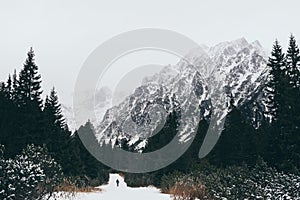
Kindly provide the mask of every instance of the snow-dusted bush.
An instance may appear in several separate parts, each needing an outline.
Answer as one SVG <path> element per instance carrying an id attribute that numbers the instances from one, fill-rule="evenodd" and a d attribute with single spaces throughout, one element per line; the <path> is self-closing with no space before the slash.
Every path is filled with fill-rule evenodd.
<path id="1" fill-rule="evenodd" d="M 43 180 L 38 184 L 37 193 L 38 191 L 38 196 L 43 196 L 46 194 L 52 194 L 53 191 L 55 187 L 59 185 L 62 181 L 63 177 L 62 168 L 49 154 L 47 149 L 48 148 L 31 145 L 29 145 L 23 150 L 22 155 L 23 155 L 27 156 L 28 160 L 32 161 L 35 164 L 40 166 L 43 171 L 44 175 Z"/>
<path id="2" fill-rule="evenodd" d="M 187 186 L 185 192 L 190 191 L 190 196 L 202 199 L 201 194 L 197 196 L 200 193 L 195 193 L 196 189 L 206 188 L 206 190 L 210 195 L 205 196 L 210 196 L 216 199 L 291 199 L 300 199 L 300 176 L 294 174 L 290 174 L 279 172 L 275 169 L 267 166 L 265 162 L 261 160 L 253 168 L 246 165 L 236 166 L 232 166 L 224 168 L 217 168 L 210 166 L 195 168 L 189 174 L 175 173 L 163 177 L 162 182 L 162 186 L 166 191 L 170 191 L 173 188 Z M 187 193 L 182 193 L 181 196 L 186 197 Z"/>
<path id="3" fill-rule="evenodd" d="M 4 160 L 3 156 L 1 159 L 0 174 L 1 186 L 0 191 L 1 199 L 33 199 L 40 198 L 47 194 L 52 193 L 54 187 L 60 183 L 62 176 L 61 168 L 48 154 L 46 148 L 39 147 L 32 145 L 28 145 L 23 151 L 20 155 L 18 155 L 13 159 Z"/>
<path id="4" fill-rule="evenodd" d="M 10 159 L 6 161 L 6 166 L 5 170 L 7 174 L 5 178 L 8 184 L 6 189 L 7 193 L 7 198 L 18 199 L 29 199 L 33 197 L 37 197 L 37 187 L 40 182 L 42 182 L 45 176 L 41 167 L 39 164 L 36 164 L 31 161 L 24 155 L 19 155 L 14 159 Z"/>
<path id="5" fill-rule="evenodd" d="M 0 145 L 0 199 L 4 199 L 6 197 L 6 193 L 5 188 L 4 186 L 8 183 L 5 182 L 7 181 L 6 178 L 6 172 L 5 168 L 6 166 L 6 162 L 4 158 L 4 146 L 2 145 Z"/>
<path id="6" fill-rule="evenodd" d="M 215 172 L 208 175 L 201 175 L 201 178 L 206 186 L 207 186 L 211 194 L 217 199 L 286 199 L 300 199 L 300 176 L 292 174 L 286 174 L 282 172 L 279 172 L 275 169 L 267 166 L 266 162 L 259 161 L 255 166 L 251 168 L 245 165 L 239 166 L 234 166 L 228 167 L 224 169 L 217 169 Z"/>
<path id="7" fill-rule="evenodd" d="M 262 199 L 269 199 L 273 198 L 278 199 L 300 199 L 300 176 L 294 174 L 290 174 L 279 172 L 273 168 L 268 167 L 265 162 L 262 161 L 256 165 L 251 171 L 251 176 L 247 177 L 246 181 L 251 183 L 255 185 L 256 190 L 254 191 L 257 193 L 251 194 Z"/>

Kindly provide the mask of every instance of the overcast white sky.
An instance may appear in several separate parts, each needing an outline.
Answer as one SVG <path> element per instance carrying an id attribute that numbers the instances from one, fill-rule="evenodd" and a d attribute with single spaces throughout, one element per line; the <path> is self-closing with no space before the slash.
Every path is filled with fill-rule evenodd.
<path id="1" fill-rule="evenodd" d="M 0 80 L 6 79 L 8 73 L 12 73 L 14 69 L 20 70 L 30 46 L 33 46 L 36 52 L 36 60 L 43 78 L 43 88 L 47 94 L 52 86 L 56 87 L 62 101 L 69 104 L 72 99 L 72 92 L 77 75 L 81 66 L 90 53 L 103 42 L 113 36 L 123 32 L 139 28 L 150 27 L 174 30 L 189 37 L 198 43 L 215 44 L 219 42 L 245 37 L 248 41 L 259 40 L 263 46 L 270 49 L 275 38 L 277 38 L 285 45 L 288 39 L 289 34 L 292 33 L 300 40 L 300 3 L 296 0 L 275 1 L 267 0 L 253 0 L 249 1 L 235 0 L 199 0 L 191 1 L 157 0 L 146 1 L 136 0 L 112 0 L 106 1 L 94 0 L 53 0 L 49 1 L 33 0 L 20 1 L 14 0 L 4 1 L 0 2 L 0 70 Z"/>

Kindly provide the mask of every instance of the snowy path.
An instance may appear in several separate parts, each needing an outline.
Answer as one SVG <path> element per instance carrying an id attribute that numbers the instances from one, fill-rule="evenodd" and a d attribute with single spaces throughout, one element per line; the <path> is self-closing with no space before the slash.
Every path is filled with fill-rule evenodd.
<path id="1" fill-rule="evenodd" d="M 172 200 L 172 198 L 167 194 L 161 194 L 159 189 L 158 189 L 154 187 L 145 187 L 135 188 L 127 187 L 127 185 L 124 181 L 124 178 L 122 177 L 118 174 L 110 174 L 109 183 L 106 185 L 98 186 L 103 190 L 100 192 L 82 193 L 78 193 L 75 198 L 75 200 L 100 200 L 98 199 L 105 200 L 121 200 L 125 199 L 136 200 Z M 117 178 L 120 182 L 119 187 L 117 187 L 116 182 Z"/>

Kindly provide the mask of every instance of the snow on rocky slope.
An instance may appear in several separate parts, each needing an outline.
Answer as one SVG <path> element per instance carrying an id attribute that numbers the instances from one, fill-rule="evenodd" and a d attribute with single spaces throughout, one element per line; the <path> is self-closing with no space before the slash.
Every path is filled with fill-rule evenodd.
<path id="1" fill-rule="evenodd" d="M 96 134 L 97 138 L 100 143 L 114 143 L 123 139 L 127 141 L 129 146 L 135 144 L 137 150 L 142 149 L 147 143 L 147 138 L 153 135 L 163 126 L 167 116 L 173 111 L 185 114 L 185 109 L 190 108 L 194 104 L 200 106 L 195 109 L 194 117 L 188 118 L 184 123 L 181 129 L 181 141 L 185 141 L 189 139 L 189 133 L 193 132 L 195 128 L 195 122 L 210 116 L 212 108 L 219 109 L 220 114 L 219 119 L 225 117 L 228 111 L 229 96 L 233 97 L 235 105 L 240 106 L 247 105 L 246 111 L 250 119 L 257 120 L 257 110 L 264 110 L 262 89 L 268 73 L 266 69 L 266 61 L 267 53 L 257 40 L 249 44 L 243 37 L 233 41 L 220 43 L 212 47 L 201 45 L 198 49 L 193 49 L 175 65 L 167 65 L 159 72 L 152 76 L 144 78 L 141 85 L 134 92 L 118 105 L 112 107 L 112 93 L 109 88 L 101 88 L 95 95 L 95 102 L 92 97 L 89 101 L 94 101 L 95 105 L 94 110 L 89 110 L 86 112 L 95 112 L 98 120 L 103 118 L 103 120 L 92 122 L 96 128 Z M 62 106 L 63 113 L 71 130 L 77 129 L 72 109 L 66 106 Z M 222 91 L 226 93 L 225 97 Z M 249 101 L 254 98 L 254 101 Z M 91 102 L 86 102 L 87 105 Z"/>
<path id="2" fill-rule="evenodd" d="M 219 119 L 224 118 L 228 111 L 227 103 L 230 95 L 234 98 L 235 105 L 239 106 L 246 102 L 256 93 L 260 91 L 259 88 L 264 84 L 265 78 L 268 72 L 266 69 L 266 54 L 258 41 L 249 43 L 243 38 L 237 40 L 229 42 L 224 42 L 212 47 L 208 47 L 202 46 L 197 49 L 193 49 L 175 65 L 168 65 L 158 73 L 150 77 L 145 77 L 141 86 L 137 87 L 135 91 L 122 102 L 118 105 L 108 109 L 104 116 L 103 121 L 96 126 L 96 134 L 97 138 L 100 143 L 111 143 L 114 145 L 117 140 L 127 139 L 129 146 L 139 141 L 141 144 L 134 144 L 139 148 L 143 148 L 147 141 L 146 138 L 152 136 L 159 127 L 161 127 L 165 120 L 167 115 L 174 111 L 181 113 L 195 105 L 195 113 L 185 120 L 180 133 L 182 142 L 189 139 L 189 134 L 195 130 L 195 122 L 209 116 L 213 108 L 219 110 Z M 225 97 L 222 91 L 223 89 L 226 93 Z"/>

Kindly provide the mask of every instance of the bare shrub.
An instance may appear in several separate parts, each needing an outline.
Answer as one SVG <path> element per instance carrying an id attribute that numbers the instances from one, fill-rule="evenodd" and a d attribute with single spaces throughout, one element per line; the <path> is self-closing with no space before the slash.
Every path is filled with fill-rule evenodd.
<path id="1" fill-rule="evenodd" d="M 200 183 L 194 184 L 181 183 L 177 182 L 174 186 L 170 188 L 169 193 L 172 194 L 175 200 L 192 200 L 197 198 L 200 199 L 209 199 L 208 196 L 208 194 L 204 185 Z"/>

